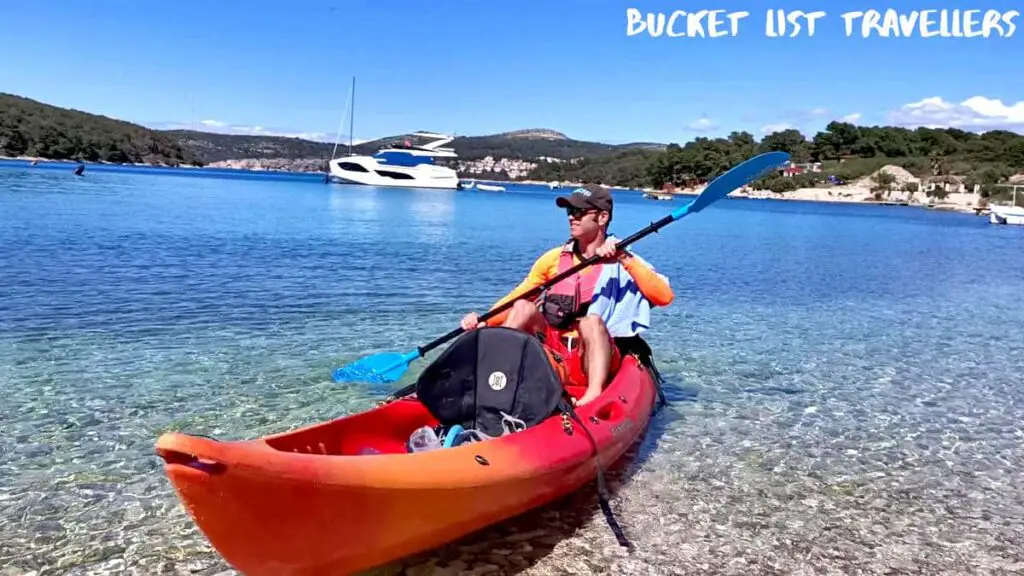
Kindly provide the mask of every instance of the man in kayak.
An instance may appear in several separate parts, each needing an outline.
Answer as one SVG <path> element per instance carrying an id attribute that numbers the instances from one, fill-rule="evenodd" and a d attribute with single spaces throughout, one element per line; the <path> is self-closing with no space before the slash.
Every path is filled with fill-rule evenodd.
<path id="1" fill-rule="evenodd" d="M 607 189 L 597 185 L 587 185 L 556 199 L 556 206 L 566 209 L 571 237 L 564 245 L 550 249 L 536 260 L 526 278 L 507 295 L 496 303 L 495 307 L 525 292 L 541 285 L 561 272 L 596 254 L 603 260 L 561 281 L 536 300 L 518 299 L 510 309 L 489 319 L 485 325 L 510 327 L 536 334 L 547 347 L 565 360 L 568 371 L 568 385 L 585 387 L 586 391 L 575 404 L 581 406 L 595 399 L 603 389 L 610 374 L 617 371 L 621 358 L 613 339 L 637 335 L 649 326 L 650 306 L 668 306 L 675 298 L 668 279 L 635 254 L 617 250 L 617 238 L 608 235 L 607 229 L 612 217 L 613 200 Z M 460 322 L 465 331 L 484 326 L 475 312 L 470 312 Z"/>

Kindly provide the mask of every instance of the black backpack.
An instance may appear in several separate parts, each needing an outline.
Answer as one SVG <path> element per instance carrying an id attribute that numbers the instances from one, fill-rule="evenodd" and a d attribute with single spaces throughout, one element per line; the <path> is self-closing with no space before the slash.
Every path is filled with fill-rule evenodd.
<path id="1" fill-rule="evenodd" d="M 484 327 L 463 333 L 420 374 L 416 383 L 400 390 L 394 397 L 402 397 L 415 391 L 419 399 L 445 429 L 457 424 L 468 430 L 477 430 L 492 437 L 503 436 L 505 415 L 521 419 L 527 428 L 543 421 L 558 411 L 564 411 L 577 425 L 563 430 L 571 435 L 578 425 L 593 447 L 596 466 L 599 504 L 614 534 L 622 546 L 632 547 L 611 511 L 603 468 L 597 453 L 597 444 L 586 425 L 575 412 L 541 342 L 534 336 L 518 330 L 502 327 Z M 639 339 L 630 347 L 640 351 L 646 348 L 646 343 Z"/>
<path id="2" fill-rule="evenodd" d="M 458 424 L 467 430 L 476 430 L 496 438 L 507 430 L 503 423 L 507 416 L 522 421 L 526 428 L 537 424 L 556 413 L 562 401 L 564 388 L 543 346 L 535 336 L 515 329 L 503 327 L 483 327 L 463 333 L 421 372 L 416 383 L 416 396 L 445 428 Z"/>

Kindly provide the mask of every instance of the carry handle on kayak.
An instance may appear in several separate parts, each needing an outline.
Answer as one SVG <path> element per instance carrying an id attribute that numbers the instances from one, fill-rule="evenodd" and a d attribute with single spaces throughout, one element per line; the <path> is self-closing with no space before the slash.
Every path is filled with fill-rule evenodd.
<path id="1" fill-rule="evenodd" d="M 211 475 L 220 475 L 228 471 L 228 465 L 220 460 L 217 456 L 220 452 L 220 443 L 216 440 L 207 436 L 199 435 L 187 435 L 177 432 L 166 432 L 158 438 L 155 449 L 157 455 L 168 465 L 181 465 Z"/>
<path id="2" fill-rule="evenodd" d="M 227 471 L 227 465 L 218 461 L 175 450 L 167 449 L 158 449 L 156 453 L 169 465 L 174 464 L 183 465 L 198 471 L 213 475 L 220 475 Z"/>

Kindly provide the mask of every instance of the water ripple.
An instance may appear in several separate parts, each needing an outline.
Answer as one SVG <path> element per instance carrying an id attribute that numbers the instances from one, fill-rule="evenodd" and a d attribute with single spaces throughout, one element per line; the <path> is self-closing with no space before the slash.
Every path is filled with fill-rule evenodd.
<path id="1" fill-rule="evenodd" d="M 673 404 L 657 415 L 633 462 L 615 475 L 617 516 L 638 548 L 630 555 L 618 548 L 595 508 L 592 489 L 453 545 L 407 560 L 408 573 L 638 574 L 863 573 L 1018 573 L 1024 569 L 1024 489 L 1018 479 L 1024 464 L 1024 308 L 1017 306 L 1024 281 L 1020 231 L 990 228 L 974 217 L 884 208 L 728 201 L 635 247 L 672 278 L 677 303 L 656 312 L 652 343 Z M 371 352 L 410 349 L 452 328 L 465 310 L 484 308 L 518 282 L 538 253 L 564 239 L 564 221 L 545 192 L 481 195 L 357 189 L 308 183 L 95 173 L 78 180 L 31 170 L 0 170 L 0 518 L 0 567 L 48 573 L 215 573 L 227 569 L 179 505 L 151 448 L 160 432 L 173 429 L 228 438 L 253 438 L 371 407 L 383 391 L 331 383 L 330 369 Z M 662 215 L 662 205 L 622 196 L 613 223 L 620 237 Z"/>

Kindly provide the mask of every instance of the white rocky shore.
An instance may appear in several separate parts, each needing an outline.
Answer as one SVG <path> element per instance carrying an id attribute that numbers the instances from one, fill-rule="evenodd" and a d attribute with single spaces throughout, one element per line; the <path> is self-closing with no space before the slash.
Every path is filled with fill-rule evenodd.
<path id="1" fill-rule="evenodd" d="M 324 172 L 326 168 L 326 160 L 306 158 L 300 159 L 276 158 L 257 159 L 253 158 L 233 159 L 208 163 L 207 168 L 238 169 L 260 171 L 316 172 Z"/>
<path id="2" fill-rule="evenodd" d="M 940 198 L 934 195 L 930 196 L 924 191 L 926 183 L 899 166 L 888 165 L 881 168 L 873 174 L 859 179 L 849 184 L 840 186 L 822 186 L 811 188 L 802 188 L 782 193 L 776 193 L 765 190 L 756 190 L 746 187 L 729 194 L 733 197 L 795 201 L 870 204 L 896 204 L 970 213 L 977 213 L 985 207 L 984 199 L 978 194 L 966 191 L 962 185 L 956 185 Z M 887 172 L 895 178 L 890 191 L 883 193 L 881 200 L 875 197 L 873 176 L 881 172 Z M 677 190 L 673 193 L 684 195 L 697 195 L 703 188 Z M 904 189 L 909 184 L 913 184 L 918 191 L 909 192 Z"/>

